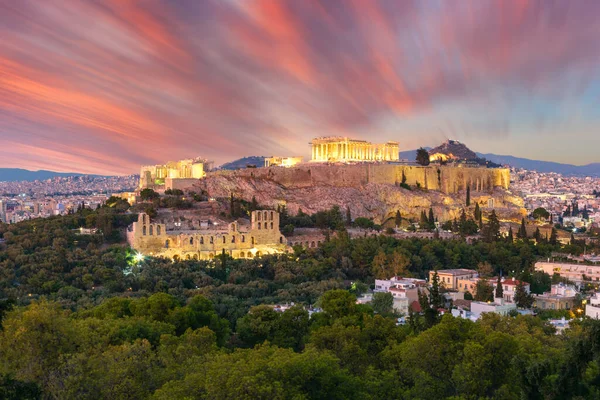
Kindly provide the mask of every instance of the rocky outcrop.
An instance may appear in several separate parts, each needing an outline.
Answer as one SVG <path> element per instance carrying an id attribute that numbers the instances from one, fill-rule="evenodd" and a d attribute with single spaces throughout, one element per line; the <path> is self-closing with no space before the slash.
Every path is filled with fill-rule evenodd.
<path id="1" fill-rule="evenodd" d="M 287 186 L 266 177 L 257 177 L 246 174 L 234 173 L 230 174 L 210 174 L 196 184 L 197 189 L 206 190 L 212 198 L 227 198 L 233 193 L 235 197 L 250 201 L 254 196 L 259 204 L 274 207 L 284 204 L 292 215 L 301 209 L 308 214 L 338 206 L 344 210 L 349 207 L 353 218 L 360 217 L 372 218 L 376 223 L 382 223 L 395 216 L 398 209 L 404 218 L 419 218 L 421 211 L 432 208 L 437 218 L 441 221 L 458 218 L 465 205 L 465 193 L 447 194 L 432 190 L 408 190 L 393 184 L 373 183 L 351 186 L 338 186 L 322 184 Z M 505 190 L 497 188 L 485 193 L 471 192 L 471 210 L 478 201 L 484 211 L 490 211 L 488 200 L 494 198 L 493 206 L 503 220 L 520 220 L 522 213 L 522 201 Z"/>

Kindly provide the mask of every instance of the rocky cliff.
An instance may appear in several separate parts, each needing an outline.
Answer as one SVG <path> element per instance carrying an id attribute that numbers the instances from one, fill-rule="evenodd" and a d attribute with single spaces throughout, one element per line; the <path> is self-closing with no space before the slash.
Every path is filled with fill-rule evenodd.
<path id="1" fill-rule="evenodd" d="M 403 217 L 418 219 L 422 210 L 427 210 L 431 207 L 439 221 L 457 218 L 465 204 L 465 192 L 445 193 L 435 190 L 407 190 L 395 184 L 372 182 L 365 182 L 358 184 L 339 184 L 349 180 L 347 176 L 334 174 L 347 169 L 329 169 L 331 184 L 320 180 L 311 184 L 302 179 L 295 181 L 290 177 L 290 184 L 285 184 L 269 175 L 268 168 L 254 170 L 250 173 L 243 171 L 210 174 L 196 184 L 197 188 L 205 190 L 213 197 L 228 197 L 232 192 L 235 197 L 250 201 L 254 196 L 259 204 L 275 207 L 280 204 L 285 204 L 290 213 L 294 214 L 300 209 L 307 213 L 313 213 L 337 205 L 344 210 L 349 206 L 353 218 L 360 217 L 372 218 L 376 223 L 382 223 L 394 216 L 399 209 Z M 490 211 L 488 200 L 493 197 L 494 201 L 493 207 L 503 220 L 520 220 L 522 213 L 522 200 L 499 187 L 485 191 L 471 191 L 472 209 L 476 200 L 484 211 Z M 287 168 L 283 173 L 290 175 L 308 173 Z"/>

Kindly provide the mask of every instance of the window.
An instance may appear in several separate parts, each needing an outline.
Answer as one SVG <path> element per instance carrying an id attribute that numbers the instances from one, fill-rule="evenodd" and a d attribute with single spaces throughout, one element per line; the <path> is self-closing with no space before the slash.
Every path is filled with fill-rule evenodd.
<path id="1" fill-rule="evenodd" d="M 271 222 L 270 227 L 272 230 L 274 227 L 274 226 L 273 222 Z"/>
<path id="2" fill-rule="evenodd" d="M 245 241 L 245 237 L 243 234 L 241 237 L 241 242 L 244 243 Z"/>
<path id="3" fill-rule="evenodd" d="M 245 253 L 244 252 L 240 252 L 240 256 L 241 258 L 245 258 Z"/>
<path id="4" fill-rule="evenodd" d="M 150 225 L 149 228 L 149 235 L 152 236 L 153 234 L 153 225 Z"/>
<path id="5" fill-rule="evenodd" d="M 143 236 L 146 236 L 147 232 L 147 230 L 146 226 L 143 226 L 142 232 Z"/>
<path id="6" fill-rule="evenodd" d="M 274 218 L 274 213 L 272 210 L 270 214 L 270 219 L 273 220 Z"/>
<path id="7" fill-rule="evenodd" d="M 227 237 L 223 236 L 223 241 L 224 245 L 226 242 L 226 238 Z"/>
<path id="8" fill-rule="evenodd" d="M 231 243 L 235 243 L 235 236 L 232 236 L 232 238 Z"/>
<path id="9" fill-rule="evenodd" d="M 267 211 L 265 211 L 264 214 L 264 219 L 266 222 L 267 218 L 267 214 L 268 216 Z"/>
<path id="10" fill-rule="evenodd" d="M 200 237 L 200 244 L 204 244 L 204 238 L 202 237 Z"/>
<path id="11" fill-rule="evenodd" d="M 165 248 L 169 249 L 168 248 L 170 247 L 170 242 L 171 241 L 167 240 L 165 242 Z"/>
<path id="12" fill-rule="evenodd" d="M 192 236 L 189 241 L 190 245 L 193 245 L 194 243 L 194 239 Z"/>
<path id="13" fill-rule="evenodd" d="M 283 244 L 283 237 L 280 237 L 280 241 L 279 239 L 280 244 Z"/>
<path id="14" fill-rule="evenodd" d="M 161 226 L 159 225 L 157 225 L 156 230 L 156 234 L 160 236 L 161 234 Z"/>
<path id="15" fill-rule="evenodd" d="M 210 244 L 213 244 L 214 242 L 214 238 L 212 235 L 210 238 Z"/>
<path id="16" fill-rule="evenodd" d="M 258 230 L 262 229 L 261 228 L 261 224 L 259 221 L 258 226 Z"/>
<path id="17" fill-rule="evenodd" d="M 261 221 L 262 213 L 258 212 L 257 215 L 257 220 L 260 221 Z"/>

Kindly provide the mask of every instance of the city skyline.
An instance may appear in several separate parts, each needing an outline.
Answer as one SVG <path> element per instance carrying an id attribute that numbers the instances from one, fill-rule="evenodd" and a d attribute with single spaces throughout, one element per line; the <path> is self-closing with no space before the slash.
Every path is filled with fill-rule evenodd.
<path id="1" fill-rule="evenodd" d="M 108 174 L 135 174 L 140 165 L 201 155 L 219 163 L 250 155 L 309 156 L 312 137 L 336 135 L 377 141 L 398 140 L 401 151 L 437 145 L 446 139 L 458 139 L 476 151 L 581 165 L 597 161 L 600 84 L 600 50 L 597 45 L 600 27 L 595 20 L 600 11 L 599 2 L 467 1 L 456 3 L 432 1 L 202 1 L 95 1 L 66 0 L 53 4 L 28 1 L 0 3 L 0 105 L 0 167 Z"/>

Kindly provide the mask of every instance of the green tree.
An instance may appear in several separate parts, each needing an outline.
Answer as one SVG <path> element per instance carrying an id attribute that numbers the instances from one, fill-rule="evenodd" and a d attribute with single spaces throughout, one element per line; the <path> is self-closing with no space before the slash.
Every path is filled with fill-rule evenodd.
<path id="1" fill-rule="evenodd" d="M 417 150 L 416 155 L 416 162 L 422 166 L 426 166 L 430 164 L 430 160 L 428 151 L 422 147 Z"/>
<path id="2" fill-rule="evenodd" d="M 494 296 L 494 291 L 493 287 L 486 279 L 480 278 L 476 284 L 476 291 L 474 297 L 475 301 L 492 301 Z"/>
<path id="3" fill-rule="evenodd" d="M 43 389 L 47 389 L 52 372 L 59 368 L 62 356 L 75 352 L 86 332 L 78 332 L 68 319 L 67 312 L 63 311 L 58 304 L 45 301 L 36 302 L 25 308 L 20 307 L 8 312 L 3 321 L 3 328 L 0 332 L 0 372 L 6 369 L 13 372 L 15 379 L 25 382 L 37 382 Z"/>
<path id="4" fill-rule="evenodd" d="M 142 189 L 140 192 L 140 199 L 143 201 L 149 201 L 157 199 L 160 197 L 158 193 L 151 189 L 147 188 L 146 189 Z"/>
<path id="5" fill-rule="evenodd" d="M 514 299 L 515 304 L 520 308 L 530 308 L 532 305 L 534 300 L 532 295 L 526 291 L 524 282 L 519 281 L 516 286 L 515 292 Z"/>
<path id="6" fill-rule="evenodd" d="M 399 210 L 396 211 L 395 220 L 395 224 L 396 228 L 398 228 L 400 227 L 402 223 L 402 219 L 401 214 Z"/>
<path id="7" fill-rule="evenodd" d="M 492 211 L 489 218 L 487 223 L 482 231 L 482 239 L 486 242 L 493 242 L 498 240 L 500 236 L 500 224 L 494 209 Z"/>
<path id="8" fill-rule="evenodd" d="M 522 218 L 521 225 L 519 230 L 517 234 L 517 238 L 522 239 L 527 239 L 527 232 L 525 220 L 526 219 Z"/>
<path id="9" fill-rule="evenodd" d="M 260 305 L 251 308 L 247 315 L 237 321 L 237 332 L 240 339 L 249 347 L 253 347 L 258 344 L 260 344 L 267 340 L 272 341 L 279 327 L 280 321 L 280 314 L 273 309 L 273 307 L 266 305 Z"/>
<path id="10" fill-rule="evenodd" d="M 373 296 L 371 303 L 373 310 L 379 314 L 390 314 L 393 310 L 393 297 L 391 293 L 387 292 L 375 292 Z"/>
<path id="11" fill-rule="evenodd" d="M 513 226 L 509 227 L 509 230 L 507 238 L 507 242 L 509 243 L 513 243 L 514 241 L 514 237 L 512 227 Z"/>
<path id="12" fill-rule="evenodd" d="M 258 210 L 259 206 L 255 196 L 253 194 L 252 199 L 249 207 L 249 211 L 254 211 Z"/>
<path id="13" fill-rule="evenodd" d="M 279 318 L 278 324 L 271 342 L 277 346 L 287 348 L 291 348 L 297 351 L 304 349 L 304 342 L 309 330 L 309 325 L 310 325 L 308 312 L 301 305 L 296 305 L 284 311 Z"/>
<path id="14" fill-rule="evenodd" d="M 430 206 L 428 217 L 428 222 L 429 230 L 431 230 L 435 229 L 435 219 L 433 211 L 431 207 Z"/>
<path id="15" fill-rule="evenodd" d="M 550 239 L 549 240 L 549 244 L 554 245 L 558 245 L 557 232 L 556 228 L 553 227 L 551 231 Z"/>
<path id="16" fill-rule="evenodd" d="M 435 309 L 441 308 L 443 305 L 443 298 L 441 294 L 440 289 L 439 275 L 437 271 L 435 271 L 432 277 L 430 290 L 429 293 L 429 298 L 431 306 Z"/>
<path id="17" fill-rule="evenodd" d="M 330 290 L 323 294 L 319 302 L 323 311 L 334 319 L 353 314 L 356 309 L 356 296 L 345 290 Z"/>
<path id="18" fill-rule="evenodd" d="M 352 224 L 352 220 L 350 208 L 351 207 L 347 206 L 346 211 L 346 224 L 349 226 L 353 225 Z"/>
<path id="19" fill-rule="evenodd" d="M 544 208 L 542 207 L 538 207 L 533 211 L 532 215 L 535 219 L 542 220 L 546 220 L 550 217 L 550 213 Z"/>
<path id="20" fill-rule="evenodd" d="M 501 275 L 499 273 L 496 285 L 495 296 L 497 298 L 503 298 L 503 289 Z"/>

